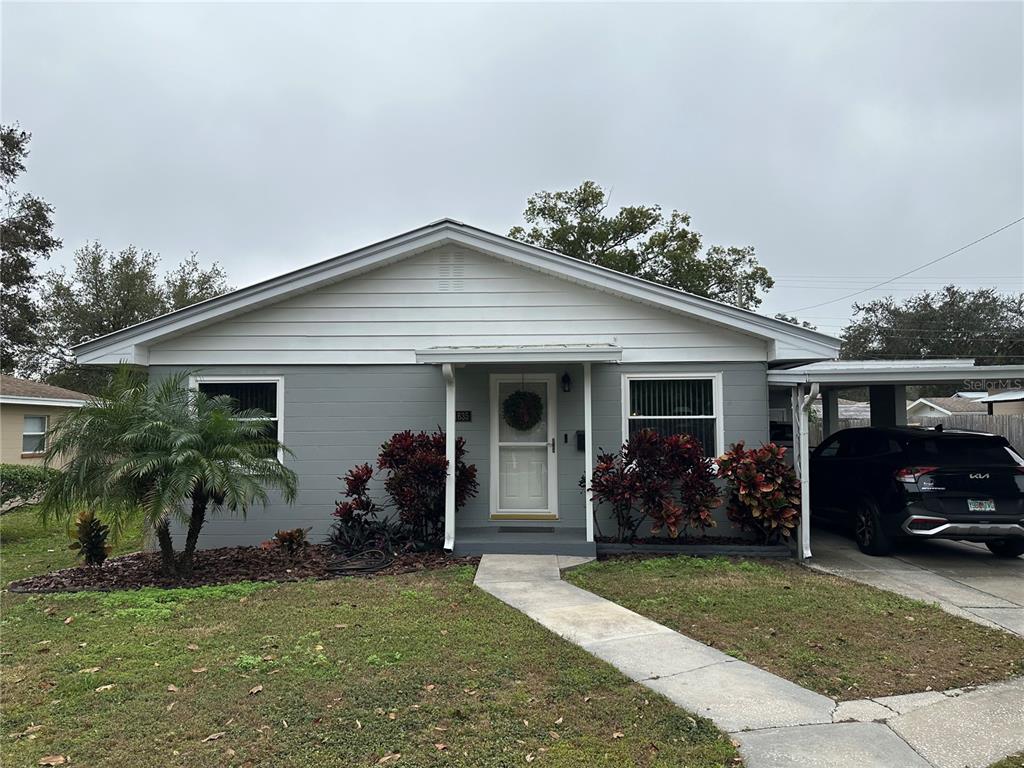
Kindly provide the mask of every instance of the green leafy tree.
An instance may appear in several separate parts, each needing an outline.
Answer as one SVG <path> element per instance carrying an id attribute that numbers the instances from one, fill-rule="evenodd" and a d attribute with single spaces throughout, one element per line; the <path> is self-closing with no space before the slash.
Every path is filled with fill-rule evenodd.
<path id="1" fill-rule="evenodd" d="M 62 471 L 47 485 L 40 507 L 44 521 L 55 518 L 67 523 L 82 509 L 99 509 L 117 531 L 132 517 L 141 515 L 146 528 L 154 532 L 160 545 L 162 568 L 168 576 L 186 577 L 191 573 L 198 539 L 208 513 L 226 510 L 244 515 L 253 504 L 268 502 L 267 487 L 279 489 L 290 504 L 298 488 L 296 473 L 280 464 L 276 454 L 285 448 L 265 433 L 269 415 L 256 409 L 238 410 L 229 396 L 210 396 L 187 389 L 187 374 L 179 374 L 155 383 L 140 382 L 130 370 L 121 370 L 104 394 L 61 419 L 51 431 L 45 463 L 54 464 L 62 457 L 70 457 Z M 169 525 L 176 516 L 188 522 L 183 552 L 176 554 Z"/>
<path id="2" fill-rule="evenodd" d="M 110 379 L 106 369 L 77 366 L 70 348 L 76 344 L 144 321 L 165 313 L 229 291 L 223 269 L 216 263 L 203 270 L 195 253 L 162 278 L 159 273 L 159 257 L 154 253 L 131 246 L 115 253 L 104 248 L 98 243 L 91 243 L 76 251 L 73 271 L 56 270 L 48 273 L 41 289 L 42 303 L 48 309 L 40 325 L 39 341 L 26 360 L 26 369 L 53 384 L 88 393 L 99 393 Z"/>
<path id="3" fill-rule="evenodd" d="M 941 358 L 976 358 L 981 365 L 1024 363 L 1024 294 L 1002 294 L 994 289 L 963 289 L 951 284 L 938 291 L 926 291 L 899 302 L 890 296 L 854 306 L 855 320 L 843 330 L 841 356 L 848 359 Z"/>
<path id="4" fill-rule="evenodd" d="M 745 308 L 754 308 L 761 303 L 760 293 L 771 288 L 774 283 L 766 268 L 759 265 L 752 246 L 732 247 L 713 246 L 703 249 L 701 235 L 690 227 L 690 215 L 674 210 L 666 216 L 660 206 L 625 206 L 613 214 L 608 213 L 608 193 L 594 181 L 584 181 L 577 189 L 564 191 L 535 193 L 528 198 L 524 216 L 529 227 L 515 226 L 508 232 L 511 238 L 657 283 Z"/>
<path id="5" fill-rule="evenodd" d="M 53 236 L 52 206 L 30 193 L 19 193 L 14 186 L 17 179 L 24 171 L 31 135 L 15 125 L 0 126 L 0 192 L 3 198 L 3 212 L 0 221 L 0 371 L 12 373 L 21 368 L 23 352 L 36 344 L 35 326 L 41 316 L 32 295 L 38 280 L 35 268 L 38 261 L 47 258 L 61 245 L 61 241 Z"/>

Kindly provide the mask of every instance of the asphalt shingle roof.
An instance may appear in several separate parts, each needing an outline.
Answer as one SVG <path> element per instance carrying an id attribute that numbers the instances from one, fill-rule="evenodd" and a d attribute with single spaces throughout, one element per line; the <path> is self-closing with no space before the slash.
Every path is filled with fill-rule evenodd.
<path id="1" fill-rule="evenodd" d="M 38 382 L 0 374 L 0 396 L 20 397 L 46 399 L 90 400 L 90 396 L 79 392 Z"/>

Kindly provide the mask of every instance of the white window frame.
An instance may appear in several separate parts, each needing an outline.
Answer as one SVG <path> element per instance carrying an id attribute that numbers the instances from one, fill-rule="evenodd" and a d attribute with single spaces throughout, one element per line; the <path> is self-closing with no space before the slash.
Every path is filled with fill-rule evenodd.
<path id="1" fill-rule="evenodd" d="M 710 416 L 646 416 L 634 418 L 655 419 L 715 419 L 716 455 L 708 457 L 713 459 L 725 452 L 723 374 L 720 370 L 710 372 L 670 372 L 648 373 L 622 373 L 621 389 L 622 403 L 621 444 L 627 441 L 629 433 L 630 409 L 630 387 L 632 381 L 653 380 L 711 380 L 713 388 L 713 404 L 714 414 Z"/>
<path id="2" fill-rule="evenodd" d="M 199 384 L 206 383 L 236 383 L 240 384 L 247 383 L 272 383 L 276 385 L 276 415 L 274 419 L 277 423 L 278 440 L 282 447 L 285 443 L 284 407 L 284 376 L 252 375 L 190 375 L 189 380 L 189 390 L 198 391 Z M 284 449 L 279 449 L 277 455 L 278 461 L 284 463 Z"/>
<path id="3" fill-rule="evenodd" d="M 47 449 L 50 420 L 49 414 L 23 414 L 21 438 L 21 457 L 34 457 L 43 455 Z M 42 437 L 43 441 L 42 450 L 34 451 L 24 451 L 24 436 Z M 29 418 L 42 418 L 44 422 L 44 428 L 43 432 L 25 432 L 25 419 Z"/>

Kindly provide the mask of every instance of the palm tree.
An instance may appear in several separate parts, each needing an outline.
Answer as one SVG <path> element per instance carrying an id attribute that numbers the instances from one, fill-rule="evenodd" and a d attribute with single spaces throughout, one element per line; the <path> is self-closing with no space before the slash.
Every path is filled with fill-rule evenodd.
<path id="1" fill-rule="evenodd" d="M 50 432 L 46 464 L 55 464 L 59 456 L 68 460 L 41 500 L 42 518 L 59 517 L 68 521 L 82 508 L 102 509 L 116 532 L 130 516 L 142 514 L 145 527 L 157 535 L 164 573 L 183 578 L 191 573 L 197 541 L 209 510 L 226 509 L 244 515 L 253 504 L 268 502 L 267 487 L 278 488 L 289 503 L 295 498 L 297 475 L 278 460 L 278 451 L 287 450 L 266 432 L 269 414 L 258 410 L 237 410 L 230 396 L 210 396 L 187 388 L 187 373 L 175 375 L 156 383 L 141 382 L 126 370 L 119 372 L 108 391 L 61 420 Z M 176 556 L 170 530 L 171 517 L 187 519 L 188 526 L 184 550 Z"/>

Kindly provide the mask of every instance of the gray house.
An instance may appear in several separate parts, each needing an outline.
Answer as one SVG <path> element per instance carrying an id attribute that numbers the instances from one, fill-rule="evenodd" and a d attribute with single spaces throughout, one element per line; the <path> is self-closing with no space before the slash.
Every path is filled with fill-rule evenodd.
<path id="1" fill-rule="evenodd" d="M 296 503 L 253 510 L 246 519 L 219 516 L 205 526 L 200 545 L 210 547 L 263 541 L 280 528 L 312 526 L 315 534 L 327 531 L 343 474 L 353 465 L 374 459 L 379 445 L 397 431 L 446 428 L 449 456 L 454 457 L 454 435 L 465 437 L 469 461 L 479 468 L 480 493 L 455 515 L 452 476 L 449 485 L 444 544 L 458 553 L 517 552 L 593 553 L 596 522 L 580 486 L 600 448 L 615 450 L 629 433 L 645 426 L 697 435 L 711 456 L 738 440 L 756 444 L 769 439 L 769 370 L 837 357 L 839 341 L 815 331 L 617 273 L 450 220 L 444 220 L 82 344 L 74 351 L 82 364 L 115 364 L 124 361 L 149 368 L 152 378 L 187 369 L 200 389 L 231 394 L 274 415 L 279 436 L 293 454 L 284 459 L 299 474 L 300 488 Z M 498 411 L 509 394 L 523 390 L 537 394 L 543 404 L 543 418 L 529 430 L 511 428 Z"/>

